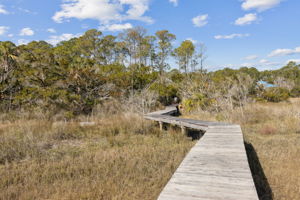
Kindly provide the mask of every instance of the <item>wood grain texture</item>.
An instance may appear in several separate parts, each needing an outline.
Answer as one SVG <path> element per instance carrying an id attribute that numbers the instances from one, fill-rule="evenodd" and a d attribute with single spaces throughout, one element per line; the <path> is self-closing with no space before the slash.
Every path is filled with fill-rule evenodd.
<path id="1" fill-rule="evenodd" d="M 200 139 L 187 155 L 169 181 L 158 198 L 160 200 L 194 200 L 198 199 L 213 200 L 258 200 L 258 197 L 249 166 L 244 144 L 243 134 L 239 125 L 234 125 L 226 123 L 213 122 L 184 119 L 168 116 L 176 112 L 176 107 L 169 107 L 165 110 L 147 114 L 145 117 L 147 119 L 193 129 L 202 130 L 206 131 L 205 135 Z"/>

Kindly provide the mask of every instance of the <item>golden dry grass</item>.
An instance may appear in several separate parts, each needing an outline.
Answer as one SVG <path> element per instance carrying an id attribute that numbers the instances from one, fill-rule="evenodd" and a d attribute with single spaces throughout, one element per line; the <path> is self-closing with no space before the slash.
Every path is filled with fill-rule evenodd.
<path id="1" fill-rule="evenodd" d="M 237 109 L 231 112 L 229 111 L 216 114 L 203 112 L 195 113 L 185 117 L 206 120 L 218 120 L 227 121 L 242 125 L 245 141 L 253 146 L 263 170 L 265 176 L 272 191 L 272 198 L 268 192 L 268 184 L 256 175 L 261 172 L 255 172 L 254 177 L 258 188 L 257 189 L 260 194 L 261 199 L 290 200 L 296 200 L 300 199 L 300 114 L 300 99 L 292 99 L 288 102 L 276 103 L 256 103 L 245 106 L 243 110 Z M 249 160 L 250 164 L 252 164 L 253 160 Z"/>
<path id="2" fill-rule="evenodd" d="M 152 123 L 142 120 L 140 116 L 129 114 L 116 115 L 105 118 L 95 118 L 96 125 L 89 127 L 80 127 L 77 122 L 68 123 L 43 120 L 19 120 L 15 122 L 1 121 L 0 129 L 0 200 L 12 199 L 103 199 L 107 200 L 114 199 L 156 199 L 162 189 L 194 143 L 189 139 L 177 132 L 161 133 Z"/>

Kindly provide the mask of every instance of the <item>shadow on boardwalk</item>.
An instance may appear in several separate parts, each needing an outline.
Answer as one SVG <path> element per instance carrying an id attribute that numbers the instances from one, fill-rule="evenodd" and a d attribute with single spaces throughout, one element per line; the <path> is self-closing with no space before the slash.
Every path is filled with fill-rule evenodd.
<path id="1" fill-rule="evenodd" d="M 272 190 L 265 175 L 256 152 L 252 144 L 246 143 L 245 142 L 246 152 L 247 150 L 247 155 L 251 171 L 255 185 L 258 195 L 260 200 L 273 200 L 273 197 Z"/>
<path id="2" fill-rule="evenodd" d="M 202 136 L 203 137 L 205 133 L 205 131 L 195 130 L 190 129 L 188 130 L 187 131 L 187 136 L 191 138 L 192 138 L 193 142 L 195 140 L 200 140 Z"/>
<path id="3" fill-rule="evenodd" d="M 192 138 L 193 142 L 195 140 L 199 140 L 204 136 L 205 132 L 205 131 L 200 130 L 188 129 L 186 131 L 186 136 Z M 163 129 L 165 130 L 172 129 L 178 131 L 180 131 L 180 127 L 176 126 L 169 126 L 165 124 L 164 123 Z"/>

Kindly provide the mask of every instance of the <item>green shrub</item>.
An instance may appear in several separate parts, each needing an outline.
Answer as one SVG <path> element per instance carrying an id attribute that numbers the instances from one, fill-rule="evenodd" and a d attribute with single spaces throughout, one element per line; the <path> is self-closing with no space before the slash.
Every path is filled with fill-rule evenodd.
<path id="1" fill-rule="evenodd" d="M 165 105 L 171 104 L 173 102 L 173 98 L 177 96 L 178 96 L 178 89 L 175 85 L 171 84 L 170 84 L 155 83 L 150 86 L 150 90 L 154 91 L 154 92 L 158 93 L 159 97 L 160 104 L 161 103 Z"/>
<path id="2" fill-rule="evenodd" d="M 300 97 L 300 86 L 295 86 L 291 91 L 291 96 L 294 97 Z"/>
<path id="3" fill-rule="evenodd" d="M 278 87 L 271 87 L 273 88 L 269 88 L 264 91 L 262 96 L 263 98 L 264 99 L 270 102 L 278 102 L 287 100 L 290 96 L 289 91 L 287 89 Z"/>
<path id="4" fill-rule="evenodd" d="M 186 98 L 183 102 L 184 107 L 187 112 L 189 112 L 198 108 L 204 109 L 208 107 L 212 104 L 214 100 L 209 98 L 202 94 L 198 93 L 195 93 L 191 98 L 187 99 Z"/>

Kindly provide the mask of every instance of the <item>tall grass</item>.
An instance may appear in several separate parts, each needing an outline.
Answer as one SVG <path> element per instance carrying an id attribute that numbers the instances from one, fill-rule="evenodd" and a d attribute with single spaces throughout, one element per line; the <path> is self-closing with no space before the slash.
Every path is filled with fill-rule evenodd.
<path id="1" fill-rule="evenodd" d="M 104 117 L 83 118 L 80 120 L 93 120 L 96 125 L 83 127 L 77 122 L 52 121 L 41 118 L 37 119 L 19 119 L 15 122 L 3 121 L 0 124 L 0 199 L 103 199 L 107 200 L 114 199 L 156 199 L 159 194 L 188 151 L 195 143 L 174 130 L 168 133 L 161 132 L 150 122 L 142 120 L 141 116 L 129 113 L 118 114 Z"/>

